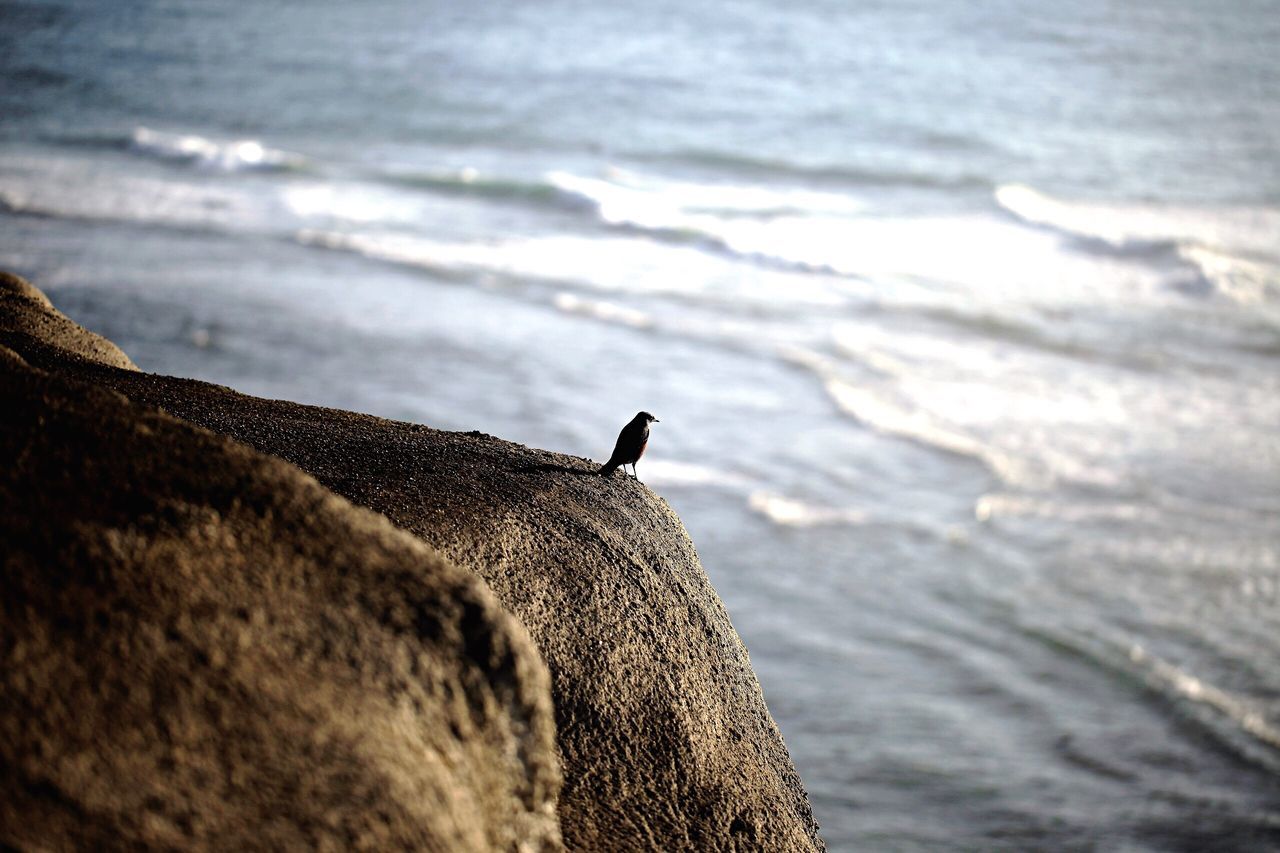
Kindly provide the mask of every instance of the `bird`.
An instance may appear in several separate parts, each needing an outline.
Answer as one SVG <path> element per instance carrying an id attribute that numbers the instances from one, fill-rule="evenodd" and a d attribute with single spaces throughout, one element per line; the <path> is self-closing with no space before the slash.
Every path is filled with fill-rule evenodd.
<path id="1" fill-rule="evenodd" d="M 601 476 L 610 476 L 617 467 L 631 464 L 634 473 L 636 464 L 645 451 L 650 433 L 649 423 L 660 421 L 648 412 L 641 411 L 621 429 L 611 457 L 597 472 Z M 634 475 L 637 482 L 639 477 Z"/>

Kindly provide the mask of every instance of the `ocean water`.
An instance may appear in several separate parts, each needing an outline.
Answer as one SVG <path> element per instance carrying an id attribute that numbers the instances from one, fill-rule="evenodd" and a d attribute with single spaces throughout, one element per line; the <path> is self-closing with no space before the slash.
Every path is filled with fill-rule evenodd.
<path id="1" fill-rule="evenodd" d="M 641 408 L 659 416 L 640 477 L 679 511 L 745 642 L 832 850 L 1280 850 L 1280 49 L 1280 7 L 1272 0 L 1087 0 L 1058 6 L 1021 0 L 706 2 L 269 3 L 10 0 L 0 10 L 0 265 L 33 279 L 73 318 L 117 341 L 144 369 L 211 380 L 254 394 L 355 409 L 605 459 L 620 426 Z"/>

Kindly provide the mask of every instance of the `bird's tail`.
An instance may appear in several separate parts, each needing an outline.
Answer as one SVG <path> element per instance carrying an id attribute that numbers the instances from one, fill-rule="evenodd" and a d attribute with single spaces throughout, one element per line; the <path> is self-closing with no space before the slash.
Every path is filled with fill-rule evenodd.
<path id="1" fill-rule="evenodd" d="M 618 463 L 611 461 L 604 464 L 597 472 L 600 476 L 608 476 L 612 474 L 614 470 L 618 467 Z"/>

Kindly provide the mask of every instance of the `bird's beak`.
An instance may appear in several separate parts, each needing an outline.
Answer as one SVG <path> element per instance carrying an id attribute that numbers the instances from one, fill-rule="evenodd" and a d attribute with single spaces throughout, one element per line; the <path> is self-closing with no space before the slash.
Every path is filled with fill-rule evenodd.
<path id="1" fill-rule="evenodd" d="M 654 422 L 660 422 L 660 419 L 656 418 L 653 418 Z"/>

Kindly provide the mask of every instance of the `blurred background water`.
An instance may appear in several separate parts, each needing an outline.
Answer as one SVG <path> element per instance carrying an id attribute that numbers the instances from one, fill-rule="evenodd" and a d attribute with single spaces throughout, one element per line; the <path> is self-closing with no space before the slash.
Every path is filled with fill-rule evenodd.
<path id="1" fill-rule="evenodd" d="M 640 477 L 680 512 L 746 644 L 832 850 L 996 849 L 1213 850 L 1280 848 L 1280 7 L 1272 0 L 1089 0 L 1057 5 L 1020 0 L 591 2 L 180 2 L 5 0 L 0 14 L 0 265 L 30 277 L 74 318 L 115 340 L 146 370 L 207 379 L 253 394 L 354 409 L 604 459 L 622 423 L 643 407 L 660 417 Z"/>

